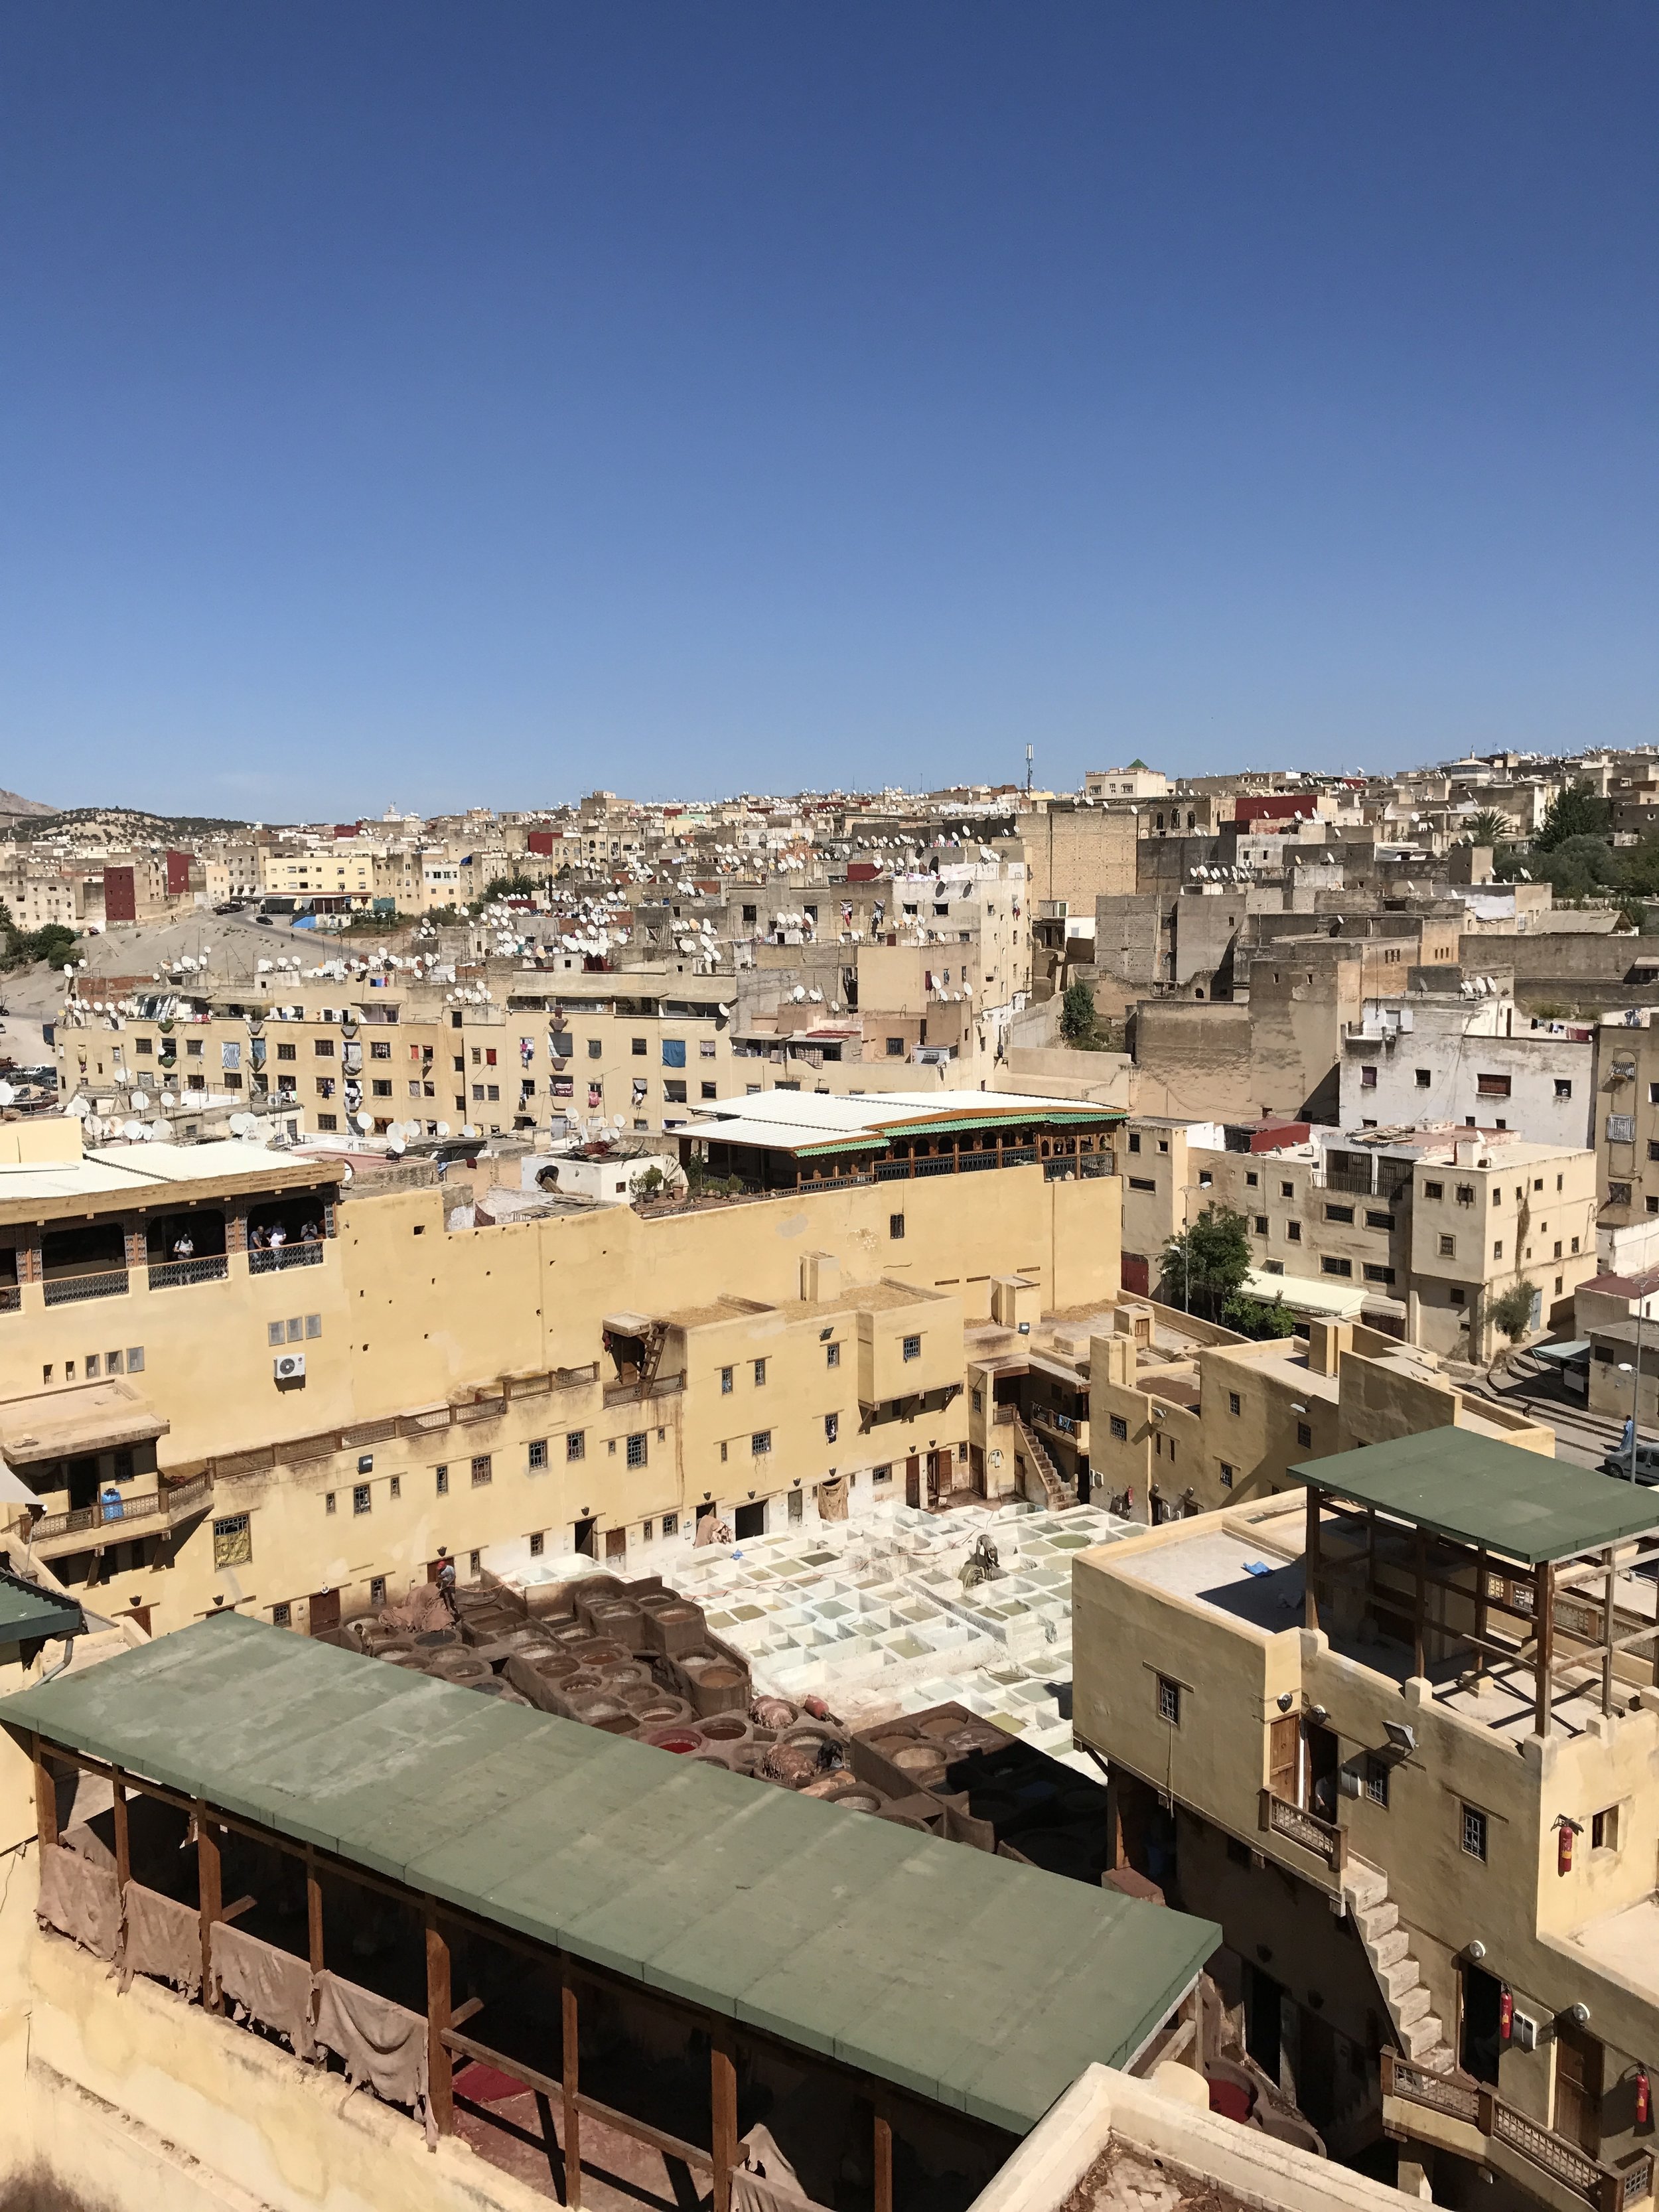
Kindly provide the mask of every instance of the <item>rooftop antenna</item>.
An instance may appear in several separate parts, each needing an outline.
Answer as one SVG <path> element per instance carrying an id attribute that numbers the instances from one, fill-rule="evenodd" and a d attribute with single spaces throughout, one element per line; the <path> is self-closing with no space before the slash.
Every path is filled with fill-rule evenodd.
<path id="1" fill-rule="evenodd" d="M 1025 748 L 1026 771 L 1025 781 L 1025 790 L 1028 796 L 1031 793 L 1033 783 L 1033 764 L 1034 749 L 1032 744 L 1028 744 Z"/>

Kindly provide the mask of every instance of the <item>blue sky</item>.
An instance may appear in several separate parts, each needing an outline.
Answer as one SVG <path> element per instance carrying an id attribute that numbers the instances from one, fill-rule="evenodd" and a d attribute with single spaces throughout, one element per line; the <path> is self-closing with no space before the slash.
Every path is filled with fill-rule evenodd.
<path id="1" fill-rule="evenodd" d="M 69 805 L 105 800 L 279 818 L 416 805 L 550 804 L 601 784 L 642 795 L 1017 776 L 1028 741 L 1053 785 L 1135 755 L 1189 773 L 1266 761 L 1384 767 L 1468 748 L 1652 739 L 1656 718 L 1656 377 L 1659 373 L 1659 15 L 1650 5 L 1419 0 L 745 3 L 704 0 L 238 6 L 14 0 L 0 9 L 0 784 Z"/>

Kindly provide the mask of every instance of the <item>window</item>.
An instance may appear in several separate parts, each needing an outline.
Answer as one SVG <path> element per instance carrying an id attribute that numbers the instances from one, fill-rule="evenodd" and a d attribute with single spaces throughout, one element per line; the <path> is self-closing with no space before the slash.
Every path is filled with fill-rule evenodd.
<path id="1" fill-rule="evenodd" d="M 722 1395 L 729 1395 L 732 1392 L 734 1385 L 734 1369 L 728 1364 L 720 1370 L 720 1389 Z"/>
<path id="2" fill-rule="evenodd" d="M 469 1571 L 475 1576 L 479 1572 L 481 1566 L 481 1552 L 474 1550 L 469 1553 Z"/>
<path id="3" fill-rule="evenodd" d="M 666 1513 L 662 1516 L 661 1527 L 661 1534 L 665 1539 L 674 1536 L 678 1531 L 678 1515 L 674 1513 Z"/>
<path id="4" fill-rule="evenodd" d="M 1615 1806 L 1597 1813 L 1593 1816 L 1591 1825 L 1592 1849 L 1616 1851 L 1619 1848 L 1620 1812 Z"/>
<path id="5" fill-rule="evenodd" d="M 384 1079 L 374 1079 L 371 1085 L 371 1095 L 376 1097 L 390 1098 L 392 1094 L 392 1085 L 391 1081 Z"/>
<path id="6" fill-rule="evenodd" d="M 1259 1176 L 1256 1171 L 1247 1171 L 1245 1177 L 1246 1187 L 1254 1188 L 1259 1187 Z"/>
<path id="7" fill-rule="evenodd" d="M 1364 1774 L 1364 1794 L 1369 1801 L 1386 1810 L 1389 1801 L 1389 1767 L 1388 1762 L 1373 1754 L 1367 1757 Z"/>
<path id="8" fill-rule="evenodd" d="M 1487 1856 L 1487 1817 L 1485 1813 L 1463 1804 L 1461 1814 L 1461 1848 L 1464 1854 L 1484 1863 Z"/>
<path id="9" fill-rule="evenodd" d="M 878 1485 L 891 1483 L 891 1468 L 890 1464 L 872 1468 L 872 1484 Z"/>
<path id="10" fill-rule="evenodd" d="M 1259 1236 L 1267 1236 L 1268 1228 L 1268 1218 L 1264 1216 L 1255 1216 L 1254 1220 L 1255 1233 Z"/>
<path id="11" fill-rule="evenodd" d="M 592 1060 L 602 1057 L 603 1048 L 602 1040 L 596 1037 L 587 1040 L 587 1054 Z"/>
<path id="12" fill-rule="evenodd" d="M 1111 1414 L 1109 1418 L 1109 1432 L 1113 1440 L 1127 1441 L 1127 1418 Z"/>
<path id="13" fill-rule="evenodd" d="M 528 1465 L 532 1470 L 544 1469 L 548 1464 L 546 1439 L 537 1439 L 529 1441 L 527 1448 Z"/>
<path id="14" fill-rule="evenodd" d="M 296 1047 L 291 1042 L 277 1042 L 276 1056 L 277 1060 L 283 1062 L 294 1062 L 296 1058 Z M 141 1045 L 141 1049 L 149 1048 Z"/>
<path id="15" fill-rule="evenodd" d="M 1286 1224 L 1286 1233 L 1287 1240 L 1292 1242 L 1302 1242 L 1302 1224 L 1295 1220 Z"/>
<path id="16" fill-rule="evenodd" d="M 1440 1200 L 1443 1195 L 1443 1185 L 1438 1182 L 1425 1181 L 1423 1188 L 1423 1194 L 1425 1200 Z"/>
<path id="17" fill-rule="evenodd" d="M 1182 1686 L 1169 1678 L 1159 1675 L 1156 1678 L 1158 1716 L 1161 1720 L 1173 1726 L 1180 1726 Z"/>
<path id="18" fill-rule="evenodd" d="M 313 1041 L 313 1051 L 316 1057 L 334 1057 L 335 1047 L 333 1040 L 319 1038 Z"/>
<path id="19" fill-rule="evenodd" d="M 831 1341 L 825 1346 L 826 1367 L 833 1369 L 838 1367 L 840 1364 L 841 1346 L 838 1341 Z"/>
<path id="20" fill-rule="evenodd" d="M 581 1461 L 585 1456 L 585 1431 L 576 1430 L 568 1433 L 566 1439 L 566 1456 L 568 1462 Z"/>
<path id="21" fill-rule="evenodd" d="M 1465 1293 L 1462 1286 L 1452 1286 L 1447 1291 L 1448 1303 L 1453 1307 L 1462 1307 L 1465 1302 Z"/>
<path id="22" fill-rule="evenodd" d="M 401 1476 L 395 1474 L 390 1478 L 389 1486 L 390 1496 L 395 1499 L 401 1498 Z"/>
<path id="23" fill-rule="evenodd" d="M 325 1510 L 326 1515 L 333 1515 L 337 1510 L 336 1492 L 331 1492 L 325 1494 Z"/>
<path id="24" fill-rule="evenodd" d="M 1395 1216 L 1389 1212 L 1368 1209 L 1364 1216 L 1367 1227 L 1391 1231 L 1395 1226 Z"/>
<path id="25" fill-rule="evenodd" d="M 1133 1154 L 1138 1154 L 1141 1149 L 1141 1139 L 1139 1133 L 1130 1133 L 1127 1142 L 1127 1150 Z"/>
<path id="26" fill-rule="evenodd" d="M 1230 1392 L 1228 1397 L 1230 1415 L 1238 1416 L 1242 1410 L 1241 1396 L 1238 1393 Z"/>
<path id="27" fill-rule="evenodd" d="M 1364 1279 L 1368 1282 L 1387 1285 L 1392 1285 L 1395 1279 L 1394 1269 L 1386 1266 L 1368 1264 L 1363 1267 Z"/>
<path id="28" fill-rule="evenodd" d="M 529 1553 L 532 1558 L 543 1556 L 544 1543 L 544 1535 L 543 1532 L 533 1532 L 529 1535 L 528 1541 Z"/>
<path id="29" fill-rule="evenodd" d="M 1279 1193 L 1282 1198 L 1291 1200 L 1294 1196 L 1294 1184 L 1289 1182 L 1282 1182 L 1279 1186 Z"/>
<path id="30" fill-rule="evenodd" d="M 473 1456 L 471 1462 L 471 1479 L 472 1486 L 477 1487 L 487 1486 L 492 1481 L 492 1455 L 485 1454 Z"/>
<path id="31" fill-rule="evenodd" d="M 1443 1234 L 1438 1237 L 1438 1256 L 1455 1259 L 1456 1252 L 1456 1241 L 1453 1235 Z"/>
<path id="32" fill-rule="evenodd" d="M 1460 1184 L 1455 1187 L 1455 1200 L 1461 1205 L 1473 1205 L 1475 1200 L 1475 1193 L 1474 1187 L 1465 1184 Z"/>
<path id="33" fill-rule="evenodd" d="M 718 1086 L 716 1083 L 705 1081 L 700 1085 L 701 1097 L 704 1100 L 710 1100 L 718 1097 Z"/>
<path id="34" fill-rule="evenodd" d="M 1127 1180 L 1129 1189 L 1144 1193 L 1155 1193 L 1157 1188 L 1155 1179 L 1130 1176 Z"/>
<path id="35" fill-rule="evenodd" d="M 902 1057 L 905 1051 L 905 1042 L 902 1036 L 890 1036 L 885 1038 L 885 1050 L 888 1056 Z"/>
<path id="36" fill-rule="evenodd" d="M 370 1484 L 364 1483 L 355 1486 L 352 1493 L 353 1513 L 357 1516 L 367 1515 L 371 1510 L 372 1500 L 372 1492 Z"/>
<path id="37" fill-rule="evenodd" d="M 370 1055 L 373 1060 L 386 1060 L 391 1058 L 391 1046 L 389 1042 L 370 1041 Z"/>
<path id="38" fill-rule="evenodd" d="M 1492 1257 L 1496 1260 L 1501 1260 L 1504 1255 L 1504 1243 L 1502 1239 L 1493 1241 L 1492 1250 Z"/>
<path id="39" fill-rule="evenodd" d="M 631 1040 L 631 1054 L 636 1057 L 644 1057 L 647 1055 L 647 1040 L 642 1037 L 635 1037 Z"/>
<path id="40" fill-rule="evenodd" d="M 688 1091 L 686 1081 L 682 1080 L 665 1079 L 663 1085 L 665 1102 L 668 1103 L 688 1103 Z"/>
<path id="41" fill-rule="evenodd" d="M 771 1433 L 769 1430 L 754 1432 L 751 1437 L 751 1452 L 757 1456 L 769 1454 L 771 1449 Z"/>
<path id="42" fill-rule="evenodd" d="M 908 1362 L 920 1358 L 921 1354 L 921 1339 L 920 1334 L 908 1334 L 903 1337 L 902 1349 L 903 1360 Z"/>
<path id="43" fill-rule="evenodd" d="M 890 1240 L 902 1240 L 905 1235 L 905 1216 L 901 1212 L 890 1215 Z"/>
<path id="44" fill-rule="evenodd" d="M 1509 1076 L 1497 1073 L 1477 1073 L 1477 1096 L 1482 1097 L 1498 1097 L 1508 1098 L 1511 1094 L 1511 1079 Z"/>
<path id="45" fill-rule="evenodd" d="M 767 1360 L 763 1358 L 753 1361 L 753 1382 L 757 1387 L 763 1387 L 767 1380 Z"/>
<path id="46" fill-rule="evenodd" d="M 1634 1138 L 1634 1116 L 1609 1115 L 1606 1117 L 1605 1130 L 1607 1140 L 1610 1143 L 1632 1143 Z"/>
<path id="47" fill-rule="evenodd" d="M 626 1463 L 630 1467 L 642 1467 L 647 1463 L 647 1437 L 646 1432 L 635 1432 L 627 1437 Z"/>
<path id="48" fill-rule="evenodd" d="M 1424 1068 L 1419 1068 L 1414 1071 L 1414 1077 L 1416 1087 L 1422 1089 L 1431 1088 L 1431 1071 Z"/>
<path id="49" fill-rule="evenodd" d="M 448 1494 L 449 1484 L 449 1472 L 447 1465 L 440 1465 L 435 1468 L 435 1495 L 443 1496 Z"/>
<path id="50" fill-rule="evenodd" d="M 1311 1428 L 1308 1423 L 1298 1422 L 1297 1425 L 1297 1442 L 1299 1449 L 1311 1449 L 1313 1440 Z"/>
<path id="51" fill-rule="evenodd" d="M 1232 1463 L 1219 1462 L 1219 1473 L 1221 1486 L 1225 1489 L 1231 1489 L 1234 1484 L 1236 1469 Z"/>
<path id="52" fill-rule="evenodd" d="M 1355 1208 L 1352 1206 L 1326 1204 L 1324 1210 L 1325 1220 L 1339 1223 L 1352 1223 L 1355 1218 Z"/>
<path id="53" fill-rule="evenodd" d="M 271 1610 L 271 1620 L 273 1626 L 286 1628 L 291 1626 L 292 1618 L 291 1604 L 285 1602 L 273 1604 Z"/>
<path id="54" fill-rule="evenodd" d="M 1571 1079 L 1557 1079 L 1554 1084 L 1554 1094 L 1557 1100 L 1570 1100 L 1572 1096 L 1573 1086 Z"/>
<path id="55" fill-rule="evenodd" d="M 242 1514 L 216 1520 L 212 1524 L 215 1568 L 232 1567 L 250 1564 L 252 1559 L 251 1522 L 249 1515 Z"/>
<path id="56" fill-rule="evenodd" d="M 1326 1256 L 1321 1260 L 1322 1273 L 1328 1275 L 1346 1279 L 1352 1279 L 1353 1263 L 1346 1258 Z"/>
<path id="57" fill-rule="evenodd" d="M 1631 1184 L 1626 1182 L 1610 1182 L 1608 1188 L 1608 1200 L 1610 1204 L 1627 1206 L 1631 1203 Z"/>
<path id="58" fill-rule="evenodd" d="M 838 1440 L 838 1413 L 831 1412 L 823 1417 L 824 1441 L 833 1443 Z"/>
<path id="59" fill-rule="evenodd" d="M 1362 1065 L 1360 1073 L 1361 1087 L 1369 1090 L 1374 1090 L 1377 1085 L 1377 1069 L 1375 1064 Z"/>

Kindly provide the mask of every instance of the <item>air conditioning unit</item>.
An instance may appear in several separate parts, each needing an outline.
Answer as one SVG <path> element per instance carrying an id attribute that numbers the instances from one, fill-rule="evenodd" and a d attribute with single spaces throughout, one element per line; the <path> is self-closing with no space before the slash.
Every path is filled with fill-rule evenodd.
<path id="1" fill-rule="evenodd" d="M 279 1355 L 273 1361 L 274 1379 L 279 1383 L 304 1381 L 306 1373 L 306 1358 L 304 1353 L 290 1352 Z"/>

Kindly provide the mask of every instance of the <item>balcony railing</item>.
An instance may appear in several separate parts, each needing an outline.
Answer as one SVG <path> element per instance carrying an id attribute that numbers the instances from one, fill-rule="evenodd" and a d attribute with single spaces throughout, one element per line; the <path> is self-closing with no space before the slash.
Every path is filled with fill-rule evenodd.
<path id="1" fill-rule="evenodd" d="M 21 1286 L 14 1283 L 0 1285 L 0 1312 L 15 1312 L 21 1310 Z"/>
<path id="2" fill-rule="evenodd" d="M 1294 1843 L 1317 1856 L 1334 1873 L 1340 1875 L 1346 1861 L 1346 1832 L 1335 1825 L 1264 1788 L 1261 1792 L 1260 1826 L 1265 1831 Z"/>
<path id="3" fill-rule="evenodd" d="M 1571 2141 L 1505 2102 L 1491 2087 L 1462 2075 L 1440 2074 L 1386 2051 L 1381 2056 L 1383 2100 L 1438 2112 L 1461 2122 L 1516 2154 L 1525 2162 L 1560 2185 L 1595 2212 L 1620 2212 L 1653 2197 L 1654 2160 L 1644 2152 L 1623 2168 L 1609 2167 Z"/>
<path id="4" fill-rule="evenodd" d="M 220 1254 L 151 1263 L 148 1270 L 149 1286 L 152 1291 L 228 1279 L 228 1261 L 227 1255 Z"/>
<path id="5" fill-rule="evenodd" d="M 168 1528 L 203 1508 L 211 1498 L 214 1485 L 210 1477 L 198 1477 L 193 1480 L 94 1504 L 37 1517 L 29 1532 L 29 1543 L 37 1554 L 47 1545 L 58 1551 L 78 1548 L 69 1539 L 95 1537 L 99 1543 L 154 1533 L 158 1525 Z M 95 1545 L 82 1543 L 79 1548 L 95 1548 Z"/>
<path id="6" fill-rule="evenodd" d="M 46 1279 L 44 1284 L 45 1304 L 53 1306 L 91 1299 L 125 1294 L 129 1289 L 129 1271 L 124 1267 L 81 1274 Z"/>
<path id="7" fill-rule="evenodd" d="M 325 1247 L 321 1241 L 289 1243 L 276 1248 L 251 1249 L 247 1255 L 249 1273 L 253 1274 L 276 1272 L 283 1269 L 322 1264 Z"/>

